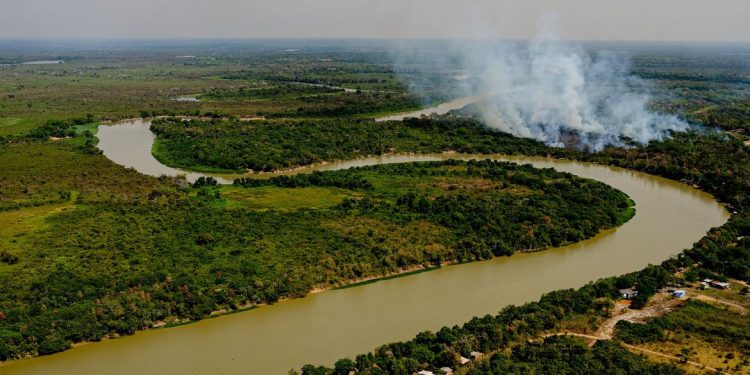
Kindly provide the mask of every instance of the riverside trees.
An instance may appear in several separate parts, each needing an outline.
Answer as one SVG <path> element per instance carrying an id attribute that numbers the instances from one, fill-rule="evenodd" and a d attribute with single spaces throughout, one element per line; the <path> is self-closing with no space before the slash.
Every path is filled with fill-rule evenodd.
<path id="1" fill-rule="evenodd" d="M 43 212 L 41 224 L 14 238 L 0 237 L 0 248 L 6 249 L 0 264 L 0 360 L 64 350 L 73 342 L 94 341 L 112 335 L 126 335 L 161 321 L 175 322 L 202 319 L 217 310 L 274 302 L 282 297 L 301 297 L 315 286 L 341 285 L 364 277 L 377 276 L 445 262 L 479 260 L 520 250 L 539 249 L 590 236 L 602 229 L 617 225 L 629 207 L 626 195 L 603 184 L 550 170 L 489 161 L 465 162 L 452 161 L 379 166 L 260 180 L 238 180 L 237 186 L 219 187 L 206 178 L 191 188 L 169 178 L 155 179 L 112 164 L 102 156 L 83 153 L 72 141 L 1 145 L 0 186 L 1 204 L 8 215 L 22 215 L 25 201 Z M 274 196 L 305 195 L 297 207 Z M 76 199 L 58 199 L 59 191 L 76 193 Z M 316 210 L 308 206 L 319 201 Z"/>
<path id="2" fill-rule="evenodd" d="M 548 338 L 541 344 L 529 344 L 528 340 L 550 332 L 558 332 L 561 322 L 574 320 L 594 322 L 606 312 L 602 307 L 618 296 L 618 288 L 636 286 L 640 292 L 632 307 L 638 308 L 658 289 L 673 281 L 673 275 L 678 269 L 687 268 L 687 274 L 699 274 L 737 278 L 746 282 L 750 281 L 750 172 L 750 154 L 742 142 L 716 133 L 675 134 L 674 138 L 631 149 L 610 148 L 595 154 L 566 151 L 569 157 L 640 170 L 696 184 L 731 206 L 735 213 L 726 224 L 712 230 L 702 239 L 678 256 L 628 275 L 603 279 L 576 290 L 565 290 L 548 293 L 537 302 L 505 308 L 496 315 L 474 318 L 462 326 L 444 327 L 436 333 L 422 333 L 410 341 L 383 345 L 373 352 L 356 356 L 356 367 L 360 373 L 370 374 L 412 372 L 427 369 L 437 373 L 444 364 L 437 356 L 446 350 L 465 356 L 471 351 L 511 351 L 510 362 L 506 354 L 496 354 L 488 361 L 483 362 L 471 373 L 510 373 L 534 370 L 546 372 L 554 368 L 600 366 L 591 358 L 597 350 L 589 351 L 575 338 Z M 729 347 L 746 350 L 739 339 L 747 335 L 746 329 L 734 321 L 719 328 L 705 319 L 706 305 L 693 302 L 684 313 L 656 320 L 646 326 L 621 324 L 617 327 L 622 338 L 629 342 L 651 342 L 660 340 L 663 327 L 680 327 L 686 322 L 691 335 L 696 333 L 723 343 L 732 342 Z M 608 364 L 627 373 L 629 368 L 638 373 L 678 373 L 674 367 L 655 367 L 636 358 L 614 343 L 598 343 L 599 348 L 606 348 L 609 353 L 625 361 Z M 545 361 L 537 362 L 540 353 L 546 353 Z M 574 346 L 557 346 L 562 340 Z M 568 358 L 559 363 L 558 358 Z"/>

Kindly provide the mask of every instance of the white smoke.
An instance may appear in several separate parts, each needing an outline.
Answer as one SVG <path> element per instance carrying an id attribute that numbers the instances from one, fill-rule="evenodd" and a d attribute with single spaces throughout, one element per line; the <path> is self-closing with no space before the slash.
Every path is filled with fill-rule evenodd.
<path id="1" fill-rule="evenodd" d="M 576 43 L 561 40 L 547 31 L 529 42 L 506 42 L 500 43 L 482 42 L 456 43 L 448 50 L 463 70 L 477 78 L 474 90 L 486 93 L 489 99 L 471 108 L 488 126 L 517 136 L 535 138 L 553 146 L 573 143 L 582 148 L 596 151 L 607 145 L 624 145 L 623 136 L 640 144 L 669 136 L 670 132 L 686 130 L 688 124 L 674 116 L 654 112 L 648 108 L 651 95 L 646 82 L 630 73 L 629 59 L 622 54 L 601 51 L 592 56 Z"/>

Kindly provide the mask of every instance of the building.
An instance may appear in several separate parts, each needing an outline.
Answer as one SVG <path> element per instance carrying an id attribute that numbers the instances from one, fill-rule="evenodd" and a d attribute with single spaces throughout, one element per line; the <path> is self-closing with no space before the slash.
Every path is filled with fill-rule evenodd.
<path id="1" fill-rule="evenodd" d="M 672 292 L 673 297 L 682 298 L 686 296 L 686 294 L 685 290 L 676 290 Z"/>
<path id="2" fill-rule="evenodd" d="M 632 289 L 628 288 L 629 289 L 620 289 L 619 291 L 621 298 L 627 299 L 631 299 L 636 297 L 638 294 L 637 290 Z"/>
<path id="3" fill-rule="evenodd" d="M 708 284 L 711 286 L 718 289 L 728 289 L 732 286 L 729 283 L 717 281 L 718 280 L 713 280 Z"/>
<path id="4" fill-rule="evenodd" d="M 473 351 L 470 353 L 470 357 L 475 360 L 477 360 L 481 358 L 484 354 L 481 352 Z"/>
<path id="5" fill-rule="evenodd" d="M 470 362 L 470 360 L 462 356 L 461 355 L 459 362 L 462 365 L 464 365 Z"/>
<path id="6" fill-rule="evenodd" d="M 434 373 L 430 371 L 424 370 L 418 372 L 418 375 L 434 375 Z"/>
<path id="7" fill-rule="evenodd" d="M 443 367 L 439 369 L 445 374 L 448 375 L 452 375 L 453 373 L 453 369 L 449 367 Z"/>

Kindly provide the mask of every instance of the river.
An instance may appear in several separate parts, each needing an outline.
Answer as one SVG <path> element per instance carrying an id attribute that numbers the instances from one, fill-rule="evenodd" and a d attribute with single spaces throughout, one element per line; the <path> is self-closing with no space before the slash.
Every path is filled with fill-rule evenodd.
<path id="1" fill-rule="evenodd" d="M 328 291 L 178 327 L 144 331 L 128 337 L 83 345 L 65 352 L 11 363 L 0 368 L 1 374 L 111 375 L 204 374 L 281 374 L 307 363 L 332 365 L 336 359 L 369 351 L 383 343 L 409 339 L 422 330 L 436 330 L 445 325 L 461 324 L 474 316 L 495 313 L 504 306 L 537 300 L 543 293 L 563 288 L 575 288 L 595 279 L 639 270 L 650 263 L 658 263 L 688 247 L 701 238 L 709 228 L 723 224 L 729 218 L 726 210 L 709 195 L 680 183 L 638 172 L 598 165 L 548 158 L 435 154 L 379 157 L 327 164 L 294 171 L 329 170 L 375 164 L 476 157 L 530 163 L 537 167 L 548 167 L 604 182 L 626 193 L 636 202 L 637 212 L 634 218 L 621 227 L 603 232 L 591 239 L 568 246 L 485 261 L 444 267 L 438 270 L 346 289 Z M 153 137 L 145 121 L 137 121 L 129 124 L 99 127 L 100 148 L 114 161 L 151 175 L 180 173 L 174 169 L 159 165 L 149 153 Z"/>
<path id="2" fill-rule="evenodd" d="M 453 110 L 457 110 L 466 107 L 467 105 L 476 103 L 488 98 L 490 95 L 485 93 L 481 93 L 473 96 L 459 98 L 440 104 L 436 106 L 420 110 L 409 112 L 380 117 L 374 120 L 381 122 L 384 121 L 399 121 L 409 117 L 419 117 L 423 115 L 427 116 L 434 114 L 443 115 Z"/>

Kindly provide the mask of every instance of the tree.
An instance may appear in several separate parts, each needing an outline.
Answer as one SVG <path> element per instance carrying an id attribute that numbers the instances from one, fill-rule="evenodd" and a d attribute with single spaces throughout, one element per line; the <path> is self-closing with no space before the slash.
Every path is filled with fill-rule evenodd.
<path id="1" fill-rule="evenodd" d="M 336 375 L 348 375 L 351 371 L 355 371 L 355 362 L 348 358 L 338 360 L 335 364 L 333 374 Z"/>

